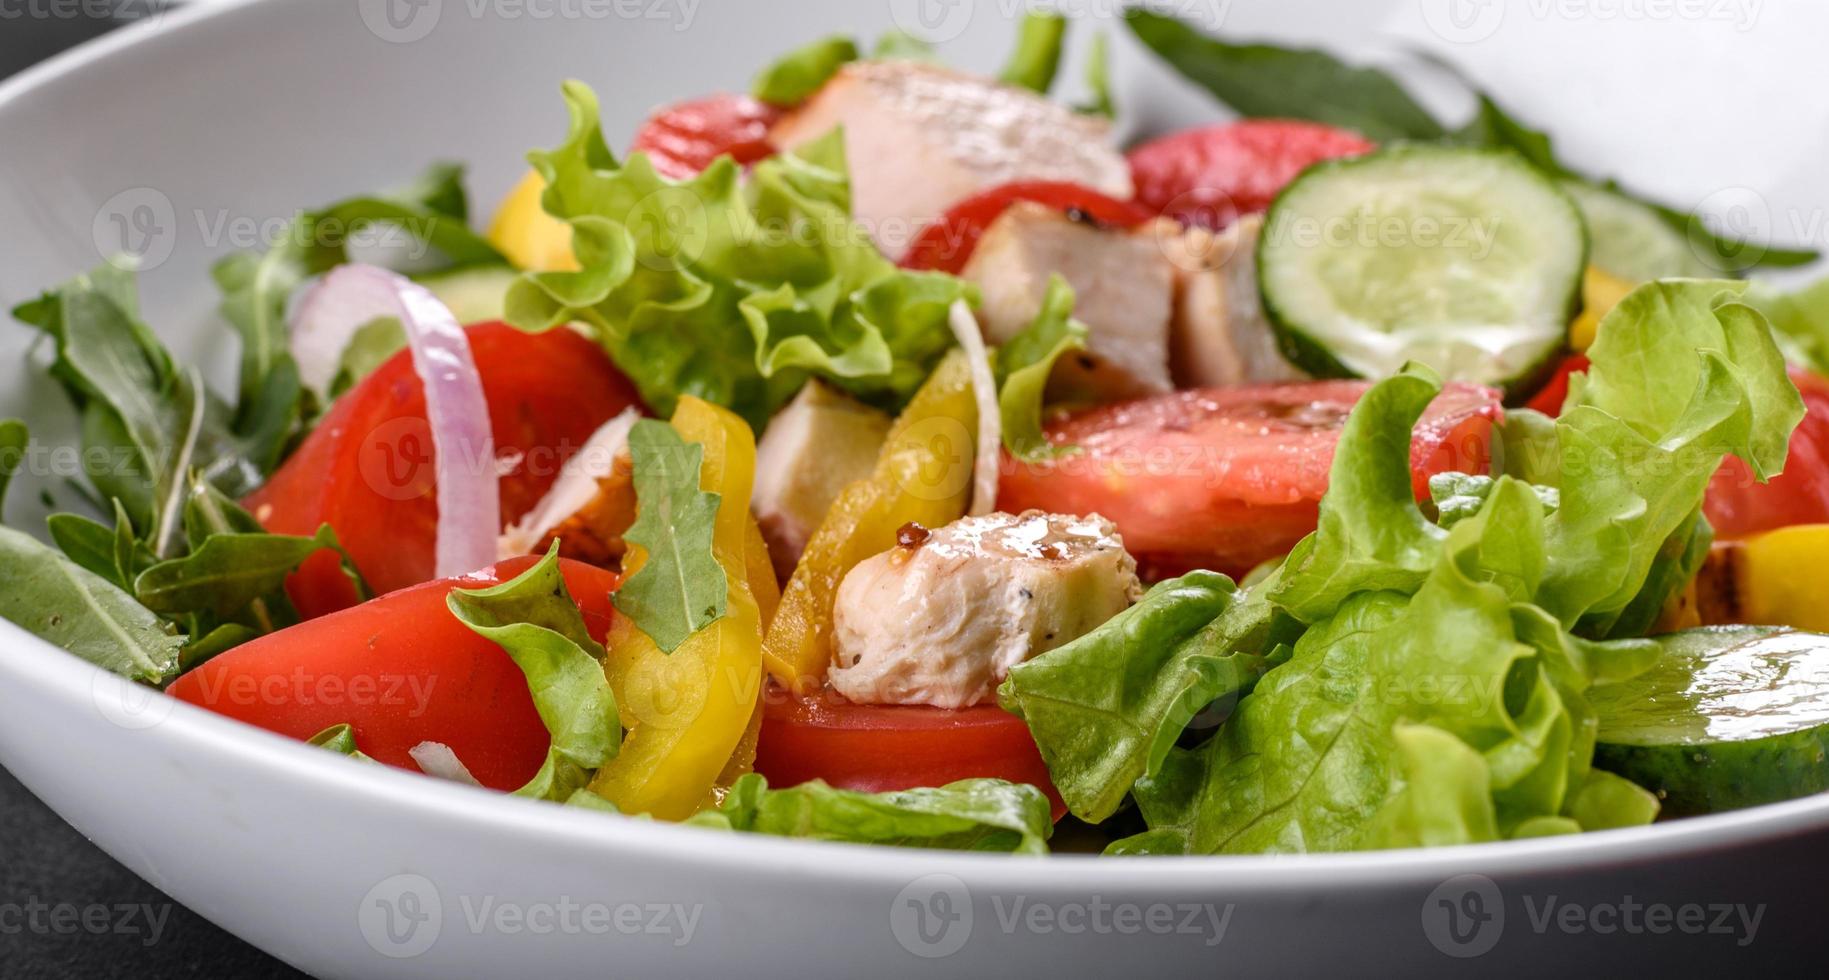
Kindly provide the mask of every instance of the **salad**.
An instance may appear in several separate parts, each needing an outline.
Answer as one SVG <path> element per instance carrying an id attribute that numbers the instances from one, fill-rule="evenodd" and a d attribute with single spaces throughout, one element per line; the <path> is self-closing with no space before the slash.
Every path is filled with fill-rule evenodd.
<path id="1" fill-rule="evenodd" d="M 456 165 L 436 164 L 411 185 L 302 211 L 272 248 L 222 258 L 214 275 L 240 353 L 237 385 L 223 392 L 173 357 L 140 313 L 131 257 L 109 262 L 13 310 L 79 418 L 84 477 L 46 495 L 70 507 L 41 528 L 0 528 L 0 615 L 78 657 L 190 703 L 349 757 L 560 805 L 741 833 L 1040 854 L 1053 836 L 1114 855 L 1278 853 L 1450 845 L 1619 828 L 1829 790 L 1829 635 L 1829 593 L 1803 568 L 1829 554 L 1829 283 L 1789 292 L 1752 273 L 1814 262 L 1816 253 L 1719 238 L 1697 219 L 1561 162 L 1550 139 L 1477 89 L 1470 122 L 1440 120 L 1390 76 L 1322 53 L 1214 39 L 1168 16 L 1131 10 L 1125 29 L 1241 118 L 1115 147 L 1106 37 L 1094 39 L 1084 106 L 1050 100 L 1069 23 L 1032 14 L 999 77 L 967 73 L 911 37 L 821 39 L 761 69 L 749 94 L 712 94 L 658 109 L 632 138 L 602 130 L 598 93 L 576 81 L 561 90 L 569 123 L 479 232 Z M 0 422 L 0 497 L 31 441 L 23 423 Z M 351 246 L 352 231 L 380 227 L 413 238 L 412 257 Z"/>

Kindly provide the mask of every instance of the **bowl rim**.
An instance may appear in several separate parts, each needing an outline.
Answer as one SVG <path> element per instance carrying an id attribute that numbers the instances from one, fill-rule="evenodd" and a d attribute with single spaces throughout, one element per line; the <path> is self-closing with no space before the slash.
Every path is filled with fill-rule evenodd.
<path id="1" fill-rule="evenodd" d="M 1039 861 L 1004 855 L 874 846 L 740 834 L 634 819 L 608 820 L 600 813 L 514 798 L 386 767 L 356 765 L 334 754 L 170 698 L 170 714 L 149 730 L 118 729 L 121 738 L 155 737 L 195 758 L 257 763 L 332 799 L 348 795 L 397 809 L 423 823 L 440 823 L 500 839 L 533 834 L 586 855 L 610 856 L 644 850 L 680 864 L 723 872 L 790 873 L 805 881 L 896 886 L 912 878 L 941 871 L 1013 889 L 1162 889 L 1299 893 L 1322 887 L 1335 891 L 1432 882 L 1472 871 L 1496 875 L 1543 875 L 1676 858 L 1829 828 L 1829 794 L 1641 827 L 1449 847 L 1321 854 L 1229 855 L 1115 859 L 1088 854 L 1053 854 Z M 124 701 L 130 690 L 116 676 L 0 619 L 0 701 L 13 697 L 50 700 L 105 726 L 108 711 L 139 711 Z M 0 115 L 61 80 L 126 51 L 153 48 L 199 26 L 279 5 L 280 0 L 221 0 L 165 11 L 153 22 L 132 23 L 44 61 L 0 84 Z"/>

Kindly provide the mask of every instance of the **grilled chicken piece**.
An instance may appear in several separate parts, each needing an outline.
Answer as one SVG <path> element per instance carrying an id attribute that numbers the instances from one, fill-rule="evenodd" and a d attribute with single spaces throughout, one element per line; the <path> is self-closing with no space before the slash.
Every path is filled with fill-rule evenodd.
<path id="1" fill-rule="evenodd" d="M 769 141 L 787 150 L 843 127 L 852 185 L 853 212 L 889 258 L 899 259 L 918 230 L 970 195 L 1015 180 L 1072 181 L 1125 200 L 1133 194 L 1127 162 L 1110 144 L 1108 122 L 1076 112 L 1029 91 L 925 63 L 904 61 L 856 62 L 844 68 L 802 107 L 775 124 Z"/>
<path id="2" fill-rule="evenodd" d="M 840 492 L 850 483 L 870 476 L 889 432 L 891 420 L 887 414 L 863 404 L 815 379 L 773 418 L 757 446 L 756 478 L 752 496 L 752 507 L 779 578 L 784 581 L 792 574 L 806 545 Z"/>
<path id="3" fill-rule="evenodd" d="M 1182 230 L 1178 224 L 1162 220 L 1154 229 L 1175 272 L 1175 301 L 1170 352 L 1175 384 L 1183 388 L 1216 387 L 1303 379 L 1307 376 L 1282 357 L 1273 331 L 1263 311 L 1257 281 L 1255 251 L 1263 223 L 1262 215 L 1247 215 L 1217 235 L 1199 227 Z"/>
<path id="4" fill-rule="evenodd" d="M 498 538 L 498 555 L 503 558 L 542 552 L 557 538 L 563 556 L 614 569 L 624 552 L 622 535 L 633 521 L 635 508 L 631 461 L 627 448 L 627 436 L 640 415 L 632 408 L 603 424 L 568 462 L 544 498 Z"/>
<path id="5" fill-rule="evenodd" d="M 1169 344 L 1175 273 L 1153 235 L 1110 229 L 1033 202 L 1018 202 L 1005 211 L 985 232 L 962 274 L 983 292 L 982 319 L 987 341 L 1002 345 L 1028 326 L 1040 311 L 1050 276 L 1059 273 L 1075 290 L 1074 316 L 1090 331 L 1086 353 L 1065 357 L 1056 367 L 1055 386 L 1064 393 L 1108 400 L 1170 391 Z"/>
<path id="6" fill-rule="evenodd" d="M 988 698 L 1014 665 L 1082 636 L 1127 607 L 1142 593 L 1134 562 L 1111 523 L 1095 515 L 1085 518 L 1029 511 L 1019 516 L 1003 513 L 965 518 L 931 532 L 913 525 L 903 529 L 899 546 L 862 562 L 844 578 L 835 600 L 833 688 L 855 703 L 918 704 L 960 709 Z"/>

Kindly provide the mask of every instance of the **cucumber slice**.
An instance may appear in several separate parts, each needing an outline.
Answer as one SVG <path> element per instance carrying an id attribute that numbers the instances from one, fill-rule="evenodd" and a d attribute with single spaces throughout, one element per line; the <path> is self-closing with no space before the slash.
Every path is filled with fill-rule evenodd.
<path id="1" fill-rule="evenodd" d="M 1591 262 L 1615 277 L 1632 283 L 1675 277 L 1707 278 L 1722 274 L 1698 257 L 1685 234 L 1669 225 L 1652 208 L 1608 189 L 1582 181 L 1564 179 L 1560 187 L 1573 198 L 1585 218 L 1592 242 Z"/>
<path id="2" fill-rule="evenodd" d="M 1578 207 L 1555 183 L 1511 152 L 1439 146 L 1402 145 L 1360 157 L 1313 166 L 1282 192 L 1268 214 L 1258 253 L 1262 298 L 1287 356 L 1310 373 L 1322 377 L 1385 377 L 1412 361 L 1426 363 L 1447 378 L 1523 390 L 1539 377 L 1563 347 L 1567 328 L 1578 306 L 1588 247 L 1586 230 Z"/>
<path id="3" fill-rule="evenodd" d="M 485 265 L 468 267 L 417 277 L 417 281 L 429 290 L 450 309 L 461 324 L 471 324 L 503 320 L 505 311 L 505 301 L 508 288 L 521 276 L 518 271 L 506 265 Z"/>
<path id="4" fill-rule="evenodd" d="M 1774 627 L 1718 627 L 1690 630 L 1656 638 L 1664 654 L 1650 672 L 1626 682 L 1595 688 L 1588 697 L 1600 720 L 1595 765 L 1644 785 L 1660 796 L 1667 814 L 1687 815 L 1728 810 L 1799 797 L 1829 789 L 1829 636 Z"/>

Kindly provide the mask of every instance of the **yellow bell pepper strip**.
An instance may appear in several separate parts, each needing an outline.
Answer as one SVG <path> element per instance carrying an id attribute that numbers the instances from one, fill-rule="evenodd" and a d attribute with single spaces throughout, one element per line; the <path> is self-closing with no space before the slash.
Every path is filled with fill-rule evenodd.
<path id="1" fill-rule="evenodd" d="M 752 593 L 756 599 L 762 627 L 765 633 L 780 602 L 780 589 L 765 541 L 753 517 L 749 524 L 746 552 L 748 580 Z M 749 723 L 702 808 L 713 807 L 721 803 L 725 792 L 736 780 L 753 771 L 763 714 L 763 705 L 760 696 L 752 711 Z"/>
<path id="2" fill-rule="evenodd" d="M 1636 284 L 1617 278 L 1595 266 L 1589 266 L 1584 274 L 1583 287 L 1583 310 L 1570 327 L 1569 346 L 1578 352 L 1585 351 L 1593 342 L 1602 319 L 1635 288 Z"/>
<path id="3" fill-rule="evenodd" d="M 764 664 L 771 676 L 790 690 L 805 695 L 821 685 L 830 664 L 834 599 L 841 580 L 858 562 L 895 546 L 897 531 L 911 521 L 934 528 L 964 516 L 971 494 L 977 412 L 969 366 L 962 351 L 955 350 L 943 360 L 891 428 L 872 475 L 843 490 L 810 540 L 782 596 L 781 605 L 763 643 Z"/>
<path id="4" fill-rule="evenodd" d="M 544 211 L 541 202 L 546 183 L 539 173 L 530 171 L 503 200 L 487 234 L 488 241 L 517 268 L 530 272 L 577 271 L 580 267 L 573 253 L 571 227 Z"/>
<path id="5" fill-rule="evenodd" d="M 686 639 L 671 655 L 663 652 L 626 617 L 618 617 L 608 637 L 606 668 L 629 732 L 618 756 L 601 769 L 590 788 L 626 813 L 646 813 L 665 820 L 683 820 L 704 804 L 750 725 L 758 701 L 761 678 L 761 613 L 749 582 L 752 523 L 748 508 L 755 464 L 754 436 L 747 423 L 731 412 L 690 396 L 682 398 L 671 424 L 684 441 L 703 445 L 699 487 L 722 495 L 715 518 L 713 550 L 727 583 L 727 613 Z M 648 560 L 644 548 L 631 544 L 624 571 L 631 576 Z"/>

